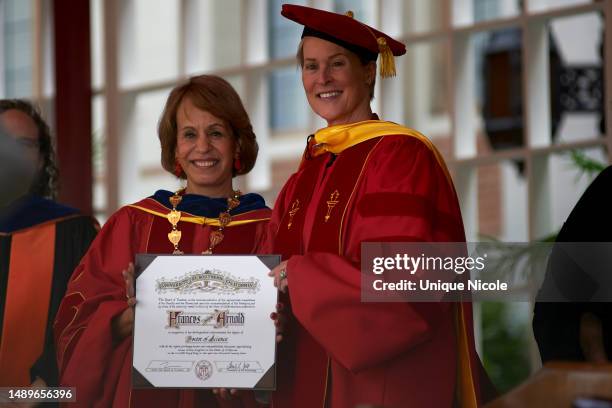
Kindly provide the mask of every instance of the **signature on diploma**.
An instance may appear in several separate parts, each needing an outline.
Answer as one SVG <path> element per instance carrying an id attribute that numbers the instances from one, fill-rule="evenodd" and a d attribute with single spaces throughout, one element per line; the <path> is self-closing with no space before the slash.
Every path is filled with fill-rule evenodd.
<path id="1" fill-rule="evenodd" d="M 246 371 L 250 369 L 250 363 L 245 361 L 241 362 L 242 361 L 233 362 L 235 361 L 230 361 L 227 367 L 228 372 L 229 371 Z"/>
<path id="2" fill-rule="evenodd" d="M 219 372 L 252 372 L 256 373 L 263 372 L 261 366 L 258 361 L 216 361 L 215 363 L 217 366 Z"/>

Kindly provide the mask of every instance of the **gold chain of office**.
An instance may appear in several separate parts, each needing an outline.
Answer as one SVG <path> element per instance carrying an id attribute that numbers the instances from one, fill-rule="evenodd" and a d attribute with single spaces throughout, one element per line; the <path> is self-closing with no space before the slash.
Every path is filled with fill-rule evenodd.
<path id="1" fill-rule="evenodd" d="M 241 193 L 240 190 L 234 190 L 232 196 L 227 198 L 227 206 L 226 210 L 221 212 L 218 217 L 219 227 L 217 230 L 211 232 L 209 240 L 209 247 L 201 254 L 212 254 L 214 249 L 224 238 L 224 229 L 231 221 L 232 217 L 230 213 L 232 210 L 239 206 Z M 182 215 L 182 213 L 176 209 L 182 200 L 185 190 L 184 188 L 177 191 L 168 199 L 173 209 L 165 216 L 172 225 L 172 229 L 168 234 L 168 238 L 170 242 L 174 247 L 173 255 L 180 255 L 185 254 L 179 248 L 179 244 L 181 239 L 182 233 L 177 227 Z"/>

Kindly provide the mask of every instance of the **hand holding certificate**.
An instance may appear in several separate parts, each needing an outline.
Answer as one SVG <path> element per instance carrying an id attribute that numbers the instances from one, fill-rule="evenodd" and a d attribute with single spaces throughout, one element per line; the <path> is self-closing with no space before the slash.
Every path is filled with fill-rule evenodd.
<path id="1" fill-rule="evenodd" d="M 133 384 L 138 387 L 274 389 L 275 384 L 274 365 L 275 343 L 275 327 L 270 315 L 277 302 L 277 292 L 267 275 L 270 269 L 279 262 L 279 256 L 193 256 L 137 255 L 136 298 L 133 365 Z"/>

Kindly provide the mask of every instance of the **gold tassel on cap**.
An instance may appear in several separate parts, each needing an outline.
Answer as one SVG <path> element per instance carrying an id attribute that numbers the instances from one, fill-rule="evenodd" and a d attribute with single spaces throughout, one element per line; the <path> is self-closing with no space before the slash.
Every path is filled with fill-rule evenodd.
<path id="1" fill-rule="evenodd" d="M 380 74 L 382 78 L 392 77 L 396 75 L 396 71 L 393 53 L 387 43 L 384 37 L 380 37 L 376 39 L 378 44 L 380 55 Z"/>
<path id="2" fill-rule="evenodd" d="M 380 57 L 380 74 L 382 78 L 394 77 L 396 75 L 396 71 L 393 53 L 391 49 L 387 43 L 385 37 L 379 37 L 377 38 L 373 31 L 366 25 L 362 23 L 360 23 L 377 41 Z M 349 10 L 344 15 L 350 18 L 354 18 L 354 13 Z"/>

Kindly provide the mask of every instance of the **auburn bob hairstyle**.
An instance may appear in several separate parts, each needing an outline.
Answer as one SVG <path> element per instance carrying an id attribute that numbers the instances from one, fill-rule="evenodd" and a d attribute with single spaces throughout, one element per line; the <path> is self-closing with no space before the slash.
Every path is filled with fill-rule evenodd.
<path id="1" fill-rule="evenodd" d="M 175 166 L 175 153 L 177 142 L 177 111 L 184 98 L 188 98 L 196 107 L 213 115 L 225 121 L 231 131 L 236 143 L 239 154 L 241 166 L 239 170 L 233 169 L 233 176 L 249 173 L 255 164 L 258 152 L 258 146 L 249 117 L 238 94 L 228 82 L 220 77 L 212 75 L 199 75 L 191 78 L 185 83 L 179 85 L 172 90 L 167 100 L 158 125 L 158 134 L 161 145 L 161 163 L 164 169 L 173 174 Z M 181 177 L 185 178 L 184 171 Z"/>

